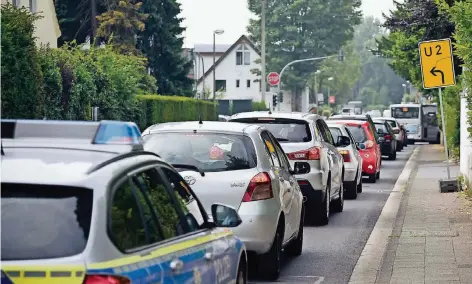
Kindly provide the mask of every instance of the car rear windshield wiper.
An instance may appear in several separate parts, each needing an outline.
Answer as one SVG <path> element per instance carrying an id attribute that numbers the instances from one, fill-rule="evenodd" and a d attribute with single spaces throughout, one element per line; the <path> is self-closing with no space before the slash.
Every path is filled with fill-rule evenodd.
<path id="1" fill-rule="evenodd" d="M 291 140 L 284 138 L 283 138 L 276 138 L 276 140 L 282 142 L 287 142 Z"/>
<path id="2" fill-rule="evenodd" d="M 185 169 L 197 172 L 203 177 L 205 176 L 205 174 L 202 170 L 197 167 L 193 165 L 183 164 L 173 164 L 171 165 L 175 168 Z"/>

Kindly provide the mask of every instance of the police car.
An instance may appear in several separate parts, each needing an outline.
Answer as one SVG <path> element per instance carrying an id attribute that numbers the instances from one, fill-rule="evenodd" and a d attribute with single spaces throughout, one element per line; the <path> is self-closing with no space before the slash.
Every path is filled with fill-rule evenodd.
<path id="1" fill-rule="evenodd" d="M 90 122 L 67 121 L 1 120 L 2 147 L 1 152 L 1 261 L 1 283 L 69 283 L 102 284 L 147 283 L 247 283 L 247 260 L 245 246 L 227 227 L 237 227 L 241 222 L 239 215 L 233 208 L 220 204 L 212 204 L 212 222 L 190 187 L 172 167 L 155 154 L 143 151 L 141 133 L 134 123 L 112 121 Z"/>

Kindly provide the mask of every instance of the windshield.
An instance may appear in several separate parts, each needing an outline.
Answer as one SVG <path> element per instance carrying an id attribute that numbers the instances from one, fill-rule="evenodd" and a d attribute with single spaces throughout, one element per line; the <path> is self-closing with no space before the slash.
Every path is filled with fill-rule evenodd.
<path id="1" fill-rule="evenodd" d="M 66 257 L 82 253 L 85 248 L 89 236 L 93 197 L 93 193 L 90 189 L 61 186 L 1 183 L 1 260 L 10 260 L 43 259 Z"/>
<path id="2" fill-rule="evenodd" d="M 419 107 L 392 107 L 391 111 L 392 115 L 392 117 L 402 119 L 418 119 L 419 117 Z"/>
<path id="3" fill-rule="evenodd" d="M 367 142 L 367 136 L 364 129 L 360 126 L 354 126 L 346 125 L 346 127 L 351 133 L 356 143 L 364 143 L 366 140 Z"/>
<path id="4" fill-rule="evenodd" d="M 340 129 L 336 127 L 329 127 L 329 129 L 333 137 L 334 142 L 335 141 L 338 141 L 338 137 L 343 135 L 342 134 L 342 133 Z"/>
<path id="5" fill-rule="evenodd" d="M 375 123 L 376 130 L 382 129 L 381 130 L 385 133 L 389 132 L 388 131 L 388 130 L 384 123 Z"/>
<path id="6" fill-rule="evenodd" d="M 251 118 L 249 119 L 245 119 L 231 120 L 236 122 L 248 123 L 257 125 L 262 126 L 269 130 L 280 143 L 288 142 L 295 143 L 308 142 L 312 140 L 311 132 L 309 126 L 307 122 L 303 120 L 288 119 L 260 118 Z"/>
<path id="7" fill-rule="evenodd" d="M 254 168 L 257 164 L 257 159 L 252 141 L 249 137 L 241 135 L 235 135 L 215 133 L 158 133 L 149 135 L 143 137 L 145 149 L 159 155 L 164 159 L 171 164 L 182 164 L 195 166 L 205 172 L 215 172 L 239 170 Z"/>

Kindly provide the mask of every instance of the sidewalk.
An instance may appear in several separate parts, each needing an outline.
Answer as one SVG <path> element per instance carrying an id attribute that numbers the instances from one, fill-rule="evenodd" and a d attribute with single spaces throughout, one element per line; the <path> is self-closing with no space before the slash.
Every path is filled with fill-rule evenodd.
<path id="1" fill-rule="evenodd" d="M 438 283 L 472 284 L 472 223 L 470 202 L 466 201 L 459 193 L 439 193 L 438 179 L 447 177 L 442 148 L 438 145 L 425 145 L 420 147 L 419 152 L 412 155 L 415 165 L 409 173 L 409 179 L 397 195 L 391 196 L 387 202 L 386 207 L 392 197 L 398 200 L 396 217 L 390 218 L 390 229 L 387 221 L 379 222 L 384 214 L 385 208 L 352 274 L 350 283 L 377 284 Z M 452 166 L 450 175 L 457 176 L 459 166 Z M 388 240 L 383 242 L 378 238 L 381 234 Z"/>

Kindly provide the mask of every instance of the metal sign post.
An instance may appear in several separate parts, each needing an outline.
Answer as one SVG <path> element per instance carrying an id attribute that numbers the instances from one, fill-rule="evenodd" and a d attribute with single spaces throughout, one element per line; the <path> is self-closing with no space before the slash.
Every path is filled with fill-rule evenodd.
<path id="1" fill-rule="evenodd" d="M 442 97 L 442 91 L 440 87 L 439 89 L 439 93 L 440 105 L 442 124 L 442 129 L 444 138 L 445 156 L 446 159 L 447 175 L 449 181 L 451 179 L 450 172 L 450 168 L 448 150 L 447 141 L 446 128 L 446 124 L 444 114 L 443 102 Z"/>
<path id="2" fill-rule="evenodd" d="M 442 123 L 442 131 L 444 139 L 444 143 L 447 172 L 447 180 L 439 180 L 440 190 L 442 192 L 458 191 L 458 183 L 457 179 L 451 179 L 449 157 L 449 153 L 447 143 L 446 125 L 442 95 L 442 87 L 452 86 L 455 85 L 455 76 L 451 39 L 443 39 L 438 40 L 420 42 L 418 46 L 419 48 L 420 62 L 422 74 L 423 86 L 424 89 L 428 89 L 439 88 L 439 93 L 440 107 Z"/>

